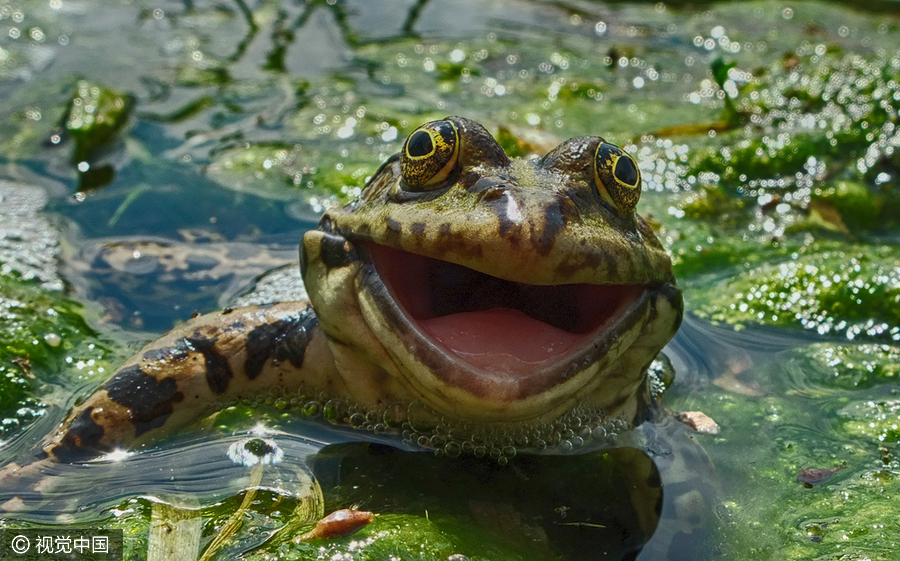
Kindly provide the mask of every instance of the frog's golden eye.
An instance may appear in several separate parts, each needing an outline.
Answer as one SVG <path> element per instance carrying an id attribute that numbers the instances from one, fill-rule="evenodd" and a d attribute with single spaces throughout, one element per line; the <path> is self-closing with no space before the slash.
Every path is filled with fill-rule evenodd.
<path id="1" fill-rule="evenodd" d="M 595 159 L 595 183 L 602 197 L 620 211 L 627 213 L 633 212 L 638 202 L 641 192 L 641 175 L 633 158 L 617 146 L 602 141 L 597 148 Z"/>
<path id="2" fill-rule="evenodd" d="M 443 120 L 427 123 L 419 128 L 409 136 L 403 148 L 400 160 L 402 177 L 406 189 L 412 191 L 425 191 L 437 188 L 448 178 L 455 168 L 459 153 L 459 135 L 456 125 L 450 121 Z"/>

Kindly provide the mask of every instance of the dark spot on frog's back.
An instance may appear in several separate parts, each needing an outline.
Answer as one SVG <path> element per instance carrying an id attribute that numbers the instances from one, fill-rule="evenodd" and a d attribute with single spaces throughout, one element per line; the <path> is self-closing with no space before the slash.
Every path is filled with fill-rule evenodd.
<path id="1" fill-rule="evenodd" d="M 88 407 L 78 415 L 72 423 L 58 446 L 53 449 L 54 456 L 62 462 L 77 462 L 95 456 L 98 451 L 106 450 L 99 445 L 104 433 L 104 429 L 94 421 L 92 415 L 94 407 Z"/>
<path id="2" fill-rule="evenodd" d="M 206 378 L 208 386 L 215 394 L 220 395 L 226 391 L 230 382 L 233 377 L 233 372 L 227 358 L 218 352 L 216 345 L 216 339 L 210 339 L 197 333 L 194 337 L 184 338 L 179 342 L 184 345 L 189 349 L 201 353 L 205 361 Z"/>
<path id="3" fill-rule="evenodd" d="M 189 255 L 185 257 L 185 263 L 187 264 L 190 271 L 206 270 L 214 268 L 220 263 L 219 259 L 212 256 L 196 255 Z"/>
<path id="4" fill-rule="evenodd" d="M 329 269 L 343 267 L 348 265 L 358 260 L 358 256 L 352 244 L 345 238 L 341 236 L 329 234 L 322 235 L 320 247 L 320 258 L 323 264 Z"/>
<path id="5" fill-rule="evenodd" d="M 422 236 L 425 232 L 426 225 L 422 222 L 416 222 L 411 224 L 410 229 L 412 233 L 417 236 Z"/>
<path id="6" fill-rule="evenodd" d="M 302 312 L 274 322 L 260 325 L 249 332 L 246 345 L 247 357 L 244 370 L 247 377 L 252 380 L 259 376 L 265 364 L 269 358 L 277 362 L 287 360 L 298 369 L 302 367 L 305 355 L 305 351 L 311 340 L 314 328 L 318 323 L 317 316 L 308 308 Z"/>
<path id="7" fill-rule="evenodd" d="M 174 405 L 182 401 L 185 397 L 178 389 L 175 379 L 171 377 L 166 377 L 159 380 L 152 376 L 147 374 L 137 365 L 132 365 L 121 370 L 101 387 L 106 390 L 111 400 L 131 410 L 137 437 L 149 430 L 162 426 L 173 410 Z"/>

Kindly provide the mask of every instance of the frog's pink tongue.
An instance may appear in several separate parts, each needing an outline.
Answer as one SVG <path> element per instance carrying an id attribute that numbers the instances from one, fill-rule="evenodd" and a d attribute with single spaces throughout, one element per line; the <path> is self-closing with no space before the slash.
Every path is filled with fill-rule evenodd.
<path id="1" fill-rule="evenodd" d="M 568 351 L 583 336 L 568 332 L 532 318 L 518 310 L 503 308 L 494 308 L 482 311 L 457 313 L 419 321 L 424 330 L 442 345 L 467 362 L 488 371 L 518 374 L 524 374 Z"/>

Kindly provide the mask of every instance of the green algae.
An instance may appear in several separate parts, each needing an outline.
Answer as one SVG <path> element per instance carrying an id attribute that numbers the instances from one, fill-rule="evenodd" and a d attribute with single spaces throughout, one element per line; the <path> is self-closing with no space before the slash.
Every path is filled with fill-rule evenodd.
<path id="1" fill-rule="evenodd" d="M 811 344 L 797 351 L 797 359 L 802 361 L 806 377 L 813 380 L 818 385 L 831 389 L 866 389 L 882 384 L 892 384 L 897 382 L 900 377 L 900 349 L 894 346 L 881 344 L 840 345 L 825 343 Z"/>
<path id="2" fill-rule="evenodd" d="M 419 561 L 443 561 L 455 555 L 464 556 L 472 560 L 507 559 L 518 561 L 547 559 L 528 551 L 527 547 L 504 546 L 496 544 L 494 539 L 468 524 L 419 516 L 386 514 L 377 517 L 375 522 L 351 536 L 330 540 L 314 540 L 297 544 L 287 543 L 280 546 L 272 553 L 249 555 L 247 559 L 298 559 L 339 558 L 360 561 L 372 561 L 395 558 Z"/>
<path id="3" fill-rule="evenodd" d="M 899 250 L 891 240 L 896 227 L 898 196 L 891 184 L 897 173 L 894 146 L 898 143 L 896 98 L 900 98 L 900 63 L 895 59 L 868 57 L 823 49 L 820 54 L 803 54 L 801 47 L 790 60 L 757 70 L 738 95 L 735 106 L 747 124 L 736 130 L 695 142 L 686 140 L 679 154 L 671 148 L 660 151 L 660 141 L 635 146 L 662 161 L 643 168 L 656 171 L 664 164 L 683 178 L 674 182 L 659 174 L 647 174 L 652 184 L 671 185 L 671 198 L 649 203 L 662 225 L 660 232 L 673 253 L 676 271 L 685 287 L 689 308 L 700 316 L 734 325 L 762 324 L 811 329 L 821 334 L 839 333 L 851 339 L 862 334 L 886 340 L 900 341 L 898 306 L 900 275 L 893 256 Z"/>
<path id="4" fill-rule="evenodd" d="M 97 157 L 100 151 L 107 148 L 127 124 L 133 100 L 126 96 L 95 83 L 82 80 L 76 84 L 75 91 L 70 101 L 65 121 L 65 130 L 74 141 L 73 162 L 77 163 Z"/>
<path id="5" fill-rule="evenodd" d="M 864 336 L 891 341 L 900 341 L 900 266 L 896 261 L 897 249 L 890 246 L 867 246 L 839 245 L 830 249 L 811 250 L 786 261 L 766 264 L 695 288 L 688 293 L 692 311 L 699 316 L 740 326 L 752 323 L 811 329 L 821 334 L 841 334 L 850 339 Z"/>
<path id="6" fill-rule="evenodd" d="M 885 193 L 876 193 L 871 190 L 863 183 L 859 181 L 852 181 L 840 180 L 825 188 L 814 191 L 811 197 L 811 214 L 818 211 L 821 217 L 822 211 L 836 213 L 838 219 L 829 221 L 821 220 L 815 225 L 833 229 L 847 233 L 858 233 L 878 228 L 889 221 L 894 221 L 893 208 L 888 209 L 892 212 L 883 212 L 886 204 L 895 203 L 889 199 L 890 195 L 885 188 L 880 189 Z M 816 203 L 823 203 L 831 208 L 825 209 L 816 209 Z"/>
<path id="7" fill-rule="evenodd" d="M 23 280 L 13 273 L 0 275 L 0 417 L 0 439 L 9 436 L 44 414 L 46 389 L 44 384 L 61 379 L 72 381 L 81 379 L 94 381 L 111 371 L 109 363 L 110 347 L 84 318 L 84 307 L 61 294 L 41 288 L 38 282 Z"/>

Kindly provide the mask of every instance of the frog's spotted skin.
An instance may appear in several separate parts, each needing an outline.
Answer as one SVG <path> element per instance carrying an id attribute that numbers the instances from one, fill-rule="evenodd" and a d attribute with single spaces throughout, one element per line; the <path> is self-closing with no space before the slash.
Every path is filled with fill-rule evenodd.
<path id="1" fill-rule="evenodd" d="M 336 380 L 333 364 L 326 361 L 309 364 L 306 357 L 327 353 L 322 333 L 318 330 L 316 315 L 305 306 L 290 303 L 230 310 L 192 319 L 146 347 L 120 367 L 98 390 L 78 407 L 45 442 L 41 456 L 48 454 L 61 461 L 82 461 L 132 442 L 143 442 L 154 437 L 160 428 L 183 425 L 212 412 L 217 404 L 252 398 L 273 388 L 295 389 L 300 381 L 294 381 L 294 373 L 302 369 L 307 383 L 315 382 L 326 388 Z"/>
<path id="2" fill-rule="evenodd" d="M 368 183 L 358 200 L 345 208 L 326 212 L 318 228 L 305 234 L 299 258 L 311 305 L 301 302 L 235 309 L 194 318 L 149 345 L 124 364 L 96 393 L 81 403 L 39 447 L 37 461 L 75 461 L 151 439 L 208 415 L 216 405 L 278 391 L 340 402 L 349 421 L 358 412 L 371 430 L 400 430 L 427 447 L 441 447 L 429 434 L 453 430 L 457 452 L 484 453 L 486 448 L 513 443 L 518 450 L 564 446 L 565 430 L 602 441 L 643 419 L 652 400 L 646 368 L 678 328 L 682 315 L 682 300 L 668 258 L 649 226 L 635 211 L 640 193 L 640 173 L 630 156 L 598 136 L 568 140 L 539 160 L 510 159 L 482 126 L 459 117 L 425 124 L 410 136 L 401 154 L 388 160 Z M 0 477 L 25 477 L 31 466 L 7 465 Z"/>

